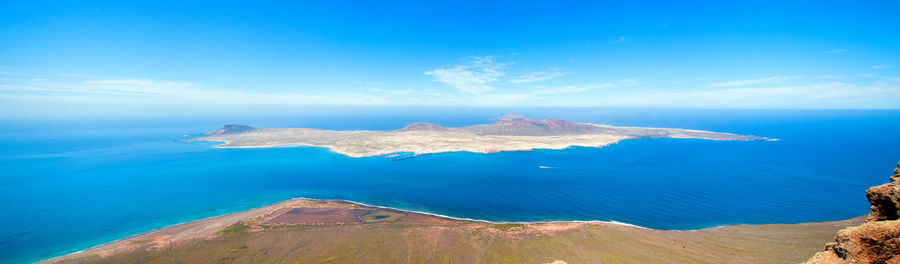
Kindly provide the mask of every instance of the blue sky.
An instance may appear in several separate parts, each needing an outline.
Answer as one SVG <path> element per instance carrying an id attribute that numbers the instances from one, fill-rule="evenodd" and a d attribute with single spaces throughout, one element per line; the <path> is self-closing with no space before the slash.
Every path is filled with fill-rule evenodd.
<path id="1" fill-rule="evenodd" d="M 633 1 L 564 2 L 494 1 L 417 2 L 347 1 L 274 2 L 252 1 L 183 3 L 159 1 L 1 1 L 0 6 L 0 113 L 7 115 L 105 114 L 112 113 L 176 112 L 202 108 L 241 109 L 306 106 L 519 106 L 699 108 L 829 108 L 900 109 L 900 15 L 900 3 L 893 1 L 785 1 L 738 3 L 727 1 L 680 1 L 676 3 Z"/>

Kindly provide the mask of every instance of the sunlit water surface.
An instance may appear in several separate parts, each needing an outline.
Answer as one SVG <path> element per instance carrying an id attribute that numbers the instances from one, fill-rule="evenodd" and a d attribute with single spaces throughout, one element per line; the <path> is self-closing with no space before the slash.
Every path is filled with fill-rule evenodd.
<path id="1" fill-rule="evenodd" d="M 33 262 L 174 224 L 253 208 L 296 197 L 346 200 L 457 217 L 497 221 L 597 220 L 623 222 L 650 228 L 669 229 L 695 229 L 737 224 L 789 223 L 840 220 L 866 214 L 868 207 L 863 192 L 867 187 L 886 182 L 900 155 L 900 111 L 742 111 L 720 112 L 686 111 L 595 111 L 559 110 L 557 114 L 536 108 L 531 115 L 538 118 L 559 117 L 581 122 L 701 129 L 764 136 L 780 141 L 722 142 L 688 139 L 627 140 L 604 148 L 578 148 L 485 154 L 443 153 L 398 160 L 377 157 L 351 158 L 319 148 L 215 149 L 212 143 L 182 143 L 174 140 L 214 129 L 225 123 L 237 122 L 266 127 L 314 127 L 330 129 L 395 129 L 414 121 L 430 121 L 452 126 L 488 123 L 497 113 L 468 112 L 409 115 L 391 114 L 364 116 L 339 115 L 332 117 L 299 116 L 272 118 L 205 118 L 170 120 L 0 122 L 0 253 L 0 263 Z"/>

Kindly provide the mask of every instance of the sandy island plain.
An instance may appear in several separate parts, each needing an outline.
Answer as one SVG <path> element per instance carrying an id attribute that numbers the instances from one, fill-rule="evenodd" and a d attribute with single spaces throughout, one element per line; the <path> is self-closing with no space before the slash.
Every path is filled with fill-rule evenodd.
<path id="1" fill-rule="evenodd" d="M 688 138 L 712 140 L 769 140 L 762 137 L 686 129 L 634 127 L 621 127 L 575 122 L 559 119 L 536 120 L 525 118 L 501 119 L 492 124 L 447 128 L 432 123 L 413 123 L 399 130 L 385 131 L 369 131 L 365 130 L 345 131 L 327 130 L 307 128 L 254 128 L 238 125 L 229 125 L 219 130 L 209 133 L 204 137 L 182 140 L 192 142 L 208 141 L 223 142 L 216 148 L 255 148 L 309 146 L 327 148 L 337 153 L 353 157 L 381 156 L 398 153 L 410 153 L 414 155 L 448 152 L 464 152 L 487 153 L 505 151 L 520 151 L 538 149 L 562 149 L 574 146 L 593 147 L 601 147 L 627 139 L 664 138 Z"/>

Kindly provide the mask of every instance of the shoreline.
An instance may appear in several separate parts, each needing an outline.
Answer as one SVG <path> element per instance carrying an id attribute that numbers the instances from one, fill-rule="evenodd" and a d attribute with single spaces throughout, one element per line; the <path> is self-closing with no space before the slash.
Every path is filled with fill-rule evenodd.
<path id="1" fill-rule="evenodd" d="M 154 229 L 131 235 L 93 246 L 83 249 L 45 259 L 34 262 L 37 263 L 53 263 L 56 261 L 62 260 L 72 255 L 82 253 L 120 242 L 124 242 L 127 240 L 151 233 L 158 232 L 168 229 L 199 222 L 212 220 L 223 217 L 234 216 L 241 214 L 245 214 L 252 211 L 264 209 L 264 208 L 277 206 L 297 199 L 299 198 L 293 198 L 281 201 L 270 204 L 252 208 L 247 210 L 206 217 L 202 218 L 178 223 Z"/>
<path id="2" fill-rule="evenodd" d="M 360 158 L 379 157 L 399 160 L 427 155 L 449 153 L 459 153 L 488 154 L 510 152 L 521 152 L 543 150 L 564 150 L 574 148 L 604 148 L 609 146 L 618 144 L 623 141 L 634 140 L 648 140 L 637 138 L 624 138 L 615 141 L 593 146 L 581 145 L 572 145 L 556 148 L 529 148 L 505 150 L 489 151 L 455 150 L 428 152 L 402 151 L 383 154 L 374 154 L 370 155 L 366 154 L 351 153 L 347 153 L 336 151 L 332 146 L 321 146 L 306 144 L 291 143 L 287 144 L 247 145 L 239 146 L 229 145 L 231 141 L 220 141 L 216 140 L 202 141 L 184 141 L 188 143 L 218 143 L 210 147 L 217 149 L 258 149 L 281 148 L 321 148 L 333 153 L 352 158 Z M 657 139 L 674 139 L 678 140 L 685 139 L 691 139 L 715 141 L 751 141 L 749 140 L 715 140 L 699 138 L 654 138 Z M 388 157 L 387 156 L 401 153 L 414 153 L 399 159 Z M 772 142 L 782 140 L 780 139 L 773 139 L 767 138 L 762 140 Z"/>
<path id="3" fill-rule="evenodd" d="M 772 223 L 750 224 L 746 223 L 740 224 L 731 224 L 719 225 L 711 227 L 691 229 L 663 229 L 651 228 L 613 220 L 554 220 L 532 221 L 494 221 L 479 219 L 451 216 L 428 212 L 385 206 L 374 205 L 350 200 L 338 199 L 323 199 L 303 197 L 296 197 L 271 204 L 249 209 L 252 210 L 270 206 L 295 200 L 302 200 L 346 203 L 368 207 L 399 211 L 414 214 L 419 214 L 448 219 L 453 220 L 490 224 L 555 224 L 576 223 L 599 224 L 610 224 L 619 226 L 636 228 L 640 229 L 658 231 L 686 232 L 710 230 L 738 226 L 769 225 L 791 225 L 811 223 L 818 223 L 842 221 L 858 218 L 859 216 L 846 219 L 842 219 L 813 222 L 783 223 Z M 234 213 L 227 214 L 195 220 L 173 225 L 172 226 L 229 215 Z"/>
<path id="4" fill-rule="evenodd" d="M 299 199 L 315 201 L 334 201 L 382 209 L 399 211 L 414 214 L 419 214 L 454 220 L 491 224 L 545 224 L 568 223 L 588 223 L 611 224 L 628 227 L 638 228 L 648 230 L 675 231 L 686 231 L 707 230 L 705 229 L 677 230 L 654 229 L 617 221 L 611 220 L 607 221 L 599 220 L 559 220 L 537 221 L 493 221 L 469 218 L 448 216 L 435 213 L 403 209 L 391 207 L 366 204 L 349 200 L 337 199 L 318 199 L 302 197 L 296 197 L 289 200 Z M 716 229 L 720 227 L 712 227 Z"/>
<path id="5" fill-rule="evenodd" d="M 211 147 L 221 149 L 254 149 L 277 148 L 288 148 L 307 147 L 324 148 L 331 152 L 353 158 L 381 157 L 399 153 L 413 153 L 413 156 L 419 156 L 432 154 L 451 153 L 466 152 L 464 153 L 486 154 L 508 152 L 530 151 L 537 150 L 562 150 L 574 147 L 580 147 L 601 148 L 618 143 L 624 140 L 634 140 L 638 138 L 620 138 L 610 141 L 589 145 L 571 144 L 549 147 L 525 147 L 509 149 L 501 149 L 479 150 L 463 148 L 459 149 L 429 150 L 405 149 L 400 149 L 391 152 L 363 153 L 345 151 L 329 145 L 320 145 L 297 143 L 264 144 L 256 145 L 232 145 L 232 141 L 226 140 L 211 140 L 207 141 L 193 140 L 186 142 L 222 142 Z"/>
<path id="6" fill-rule="evenodd" d="M 784 223 L 746 224 L 721 225 L 707 228 L 691 229 L 655 229 L 613 220 L 558 220 L 536 221 L 494 221 L 461 217 L 457 217 L 422 211 L 411 210 L 385 206 L 374 205 L 343 199 L 321 199 L 302 197 L 296 197 L 285 200 L 245 210 L 197 219 L 166 226 L 131 235 L 79 250 L 37 261 L 34 263 L 55 263 L 80 257 L 81 254 L 94 255 L 98 253 L 88 254 L 88 252 L 101 249 L 116 244 L 127 242 L 132 239 L 181 227 L 227 217 L 233 217 L 265 210 L 300 201 L 319 202 L 332 202 L 372 208 L 377 209 L 397 211 L 409 214 L 416 214 L 429 216 L 441 219 L 495 225 L 514 225 L 591 224 L 606 225 L 650 231 L 677 232 L 694 232 L 721 229 L 730 227 L 749 226 L 782 225 L 795 225 L 850 221 L 860 217 L 845 219 L 816 222 Z M 247 220 L 243 219 L 236 222 Z"/>
<path id="7" fill-rule="evenodd" d="M 302 197 L 290 198 L 290 200 L 299 199 L 315 201 L 333 201 L 342 202 L 375 208 L 398 211 L 415 214 L 420 214 L 460 221 L 465 221 L 489 224 L 558 224 L 575 223 L 598 224 L 609 224 L 626 227 L 657 231 L 685 232 L 689 232 L 711 230 L 737 226 L 770 225 L 791 225 L 811 223 L 823 223 L 828 222 L 843 221 L 858 218 L 856 217 L 846 219 L 832 220 L 816 222 L 783 223 L 741 224 L 733 224 L 719 225 L 705 228 L 689 229 L 661 229 L 651 228 L 613 220 L 556 220 L 534 221 L 494 221 L 461 217 L 456 217 L 428 212 L 403 209 L 392 207 L 373 205 L 349 200 L 337 199 L 319 199 Z"/>

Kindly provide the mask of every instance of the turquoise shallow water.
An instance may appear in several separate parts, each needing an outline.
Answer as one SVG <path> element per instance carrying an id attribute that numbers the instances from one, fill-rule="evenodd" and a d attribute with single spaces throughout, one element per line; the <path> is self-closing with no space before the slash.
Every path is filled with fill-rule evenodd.
<path id="1" fill-rule="evenodd" d="M 644 112 L 610 113 L 602 111 L 548 113 L 536 110 L 538 117 L 561 117 L 583 122 L 703 129 L 773 137 L 781 141 L 723 142 L 687 139 L 628 140 L 603 148 L 578 148 L 485 154 L 444 153 L 397 160 L 382 158 L 350 158 L 318 148 L 214 149 L 210 143 L 181 143 L 173 140 L 212 129 L 232 120 L 216 119 L 66 122 L 0 122 L 0 258 L 0 263 L 32 262 L 174 224 L 253 208 L 295 197 L 345 200 L 465 218 L 499 221 L 608 220 L 661 229 L 694 229 L 736 224 L 788 223 L 839 220 L 866 214 L 868 206 L 862 191 L 870 186 L 886 182 L 900 155 L 900 111 L 828 111 Z M 247 124 L 273 127 L 300 126 L 334 129 L 396 129 L 411 121 L 423 121 L 423 117 L 386 115 L 364 117 L 238 119 Z M 487 118 L 497 113 L 446 114 L 430 120 L 452 126 L 491 122 Z"/>

